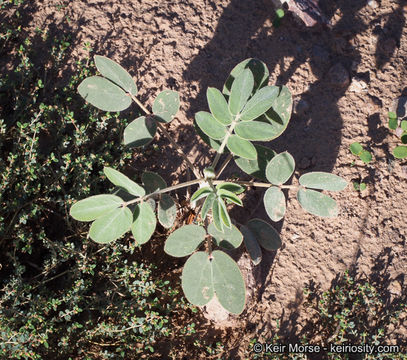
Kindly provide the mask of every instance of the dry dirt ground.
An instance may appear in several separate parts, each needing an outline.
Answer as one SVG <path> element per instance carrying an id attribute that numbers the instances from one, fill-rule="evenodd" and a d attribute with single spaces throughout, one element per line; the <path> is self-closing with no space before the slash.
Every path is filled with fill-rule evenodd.
<path id="1" fill-rule="evenodd" d="M 309 171 L 328 171 L 343 177 L 351 183 L 346 190 L 334 196 L 340 205 L 340 215 L 334 219 L 321 219 L 305 213 L 291 194 L 284 222 L 276 225 L 281 231 L 283 247 L 274 254 L 264 254 L 263 263 L 256 268 L 241 260 L 250 290 L 245 311 L 241 315 L 206 323 L 199 336 L 211 327 L 219 329 L 217 340 L 223 341 L 226 352 L 232 358 L 245 358 L 250 339 L 270 337 L 278 319 L 283 335 L 293 336 L 299 333 L 308 315 L 302 308 L 304 286 L 312 282 L 323 291 L 329 289 L 337 275 L 348 269 L 380 283 L 389 302 L 406 294 L 407 253 L 406 240 L 407 178 L 406 161 L 395 160 L 390 152 L 399 141 L 387 128 L 387 113 L 407 85 L 407 36 L 403 1 L 382 0 L 368 4 L 366 0 L 328 0 L 321 2 L 321 8 L 332 24 L 332 29 L 320 28 L 309 29 L 290 16 L 286 16 L 278 29 L 272 26 L 274 11 L 268 0 L 178 0 L 170 1 L 148 0 L 74 0 L 66 2 L 51 0 L 36 0 L 31 2 L 28 23 L 32 26 L 67 33 L 73 46 L 69 66 L 85 55 L 83 44 L 89 41 L 95 53 L 108 56 L 121 63 L 135 78 L 140 89 L 140 98 L 149 106 L 157 93 L 166 88 L 178 90 L 182 104 L 177 118 L 169 126 L 169 130 L 191 159 L 202 167 L 209 163 L 214 155 L 193 132 L 193 113 L 207 109 L 205 94 L 207 86 L 221 87 L 231 69 L 246 57 L 257 57 L 269 66 L 271 84 L 287 84 L 298 104 L 286 132 L 270 145 L 278 152 L 288 150 L 298 162 L 293 184 L 300 174 Z M 349 144 L 357 140 L 373 153 L 374 160 L 369 166 L 359 162 L 349 151 Z M 176 173 L 180 162 L 168 163 L 166 156 L 159 156 L 154 162 L 156 171 Z M 406 342 L 407 333 L 405 321 L 388 336 L 389 342 Z M 246 218 L 263 195 L 259 189 L 247 198 L 248 212 L 236 214 L 241 219 Z M 351 182 L 363 178 L 368 189 L 361 193 L 354 190 Z M 254 215 L 264 216 L 264 211 L 260 205 Z"/>

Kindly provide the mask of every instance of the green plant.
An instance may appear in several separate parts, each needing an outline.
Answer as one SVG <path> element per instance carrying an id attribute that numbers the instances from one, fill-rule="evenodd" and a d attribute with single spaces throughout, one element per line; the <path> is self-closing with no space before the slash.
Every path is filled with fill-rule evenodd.
<path id="1" fill-rule="evenodd" d="M 277 318 L 272 338 L 264 339 L 253 339 L 249 345 L 250 359 L 261 359 L 265 357 L 272 359 L 288 360 L 311 359 L 315 357 L 331 360 L 347 360 L 351 359 L 370 360 L 382 359 L 401 360 L 407 360 L 405 344 L 401 342 L 396 346 L 388 346 L 390 329 L 398 326 L 402 321 L 407 308 L 406 297 L 404 296 L 391 302 L 385 298 L 386 292 L 381 287 L 383 282 L 376 284 L 366 279 L 352 277 L 347 270 L 345 273 L 338 275 L 335 285 L 325 292 L 315 287 L 315 283 L 311 283 L 304 288 L 304 302 L 301 311 L 311 315 L 303 322 L 303 326 L 294 333 L 290 331 L 289 340 L 280 335 L 280 323 Z M 362 347 L 369 344 L 370 348 L 355 352 L 337 350 L 336 346 L 349 344 Z M 316 354 L 295 352 L 297 345 L 320 347 Z M 276 345 L 276 350 L 272 353 L 267 351 L 265 344 Z M 261 344 L 259 352 L 259 347 L 255 347 L 256 342 Z"/>
<path id="2" fill-rule="evenodd" d="M 65 73 L 63 80 L 60 75 L 70 48 L 68 35 L 50 38 L 45 30 L 38 31 L 31 37 L 27 37 L 24 25 L 25 17 L 12 16 L 11 23 L 4 21 L 0 23 L 0 50 L 14 66 L 0 73 L 0 264 L 0 359 L 138 359 L 151 354 L 152 349 L 157 352 L 161 342 L 177 336 L 176 316 L 181 312 L 191 317 L 192 308 L 169 280 L 168 274 L 162 275 L 148 260 L 138 257 L 135 243 L 118 241 L 108 247 L 102 248 L 88 240 L 82 224 L 73 221 L 67 213 L 75 198 L 80 198 L 108 190 L 100 180 L 99 174 L 104 165 L 123 167 L 132 154 L 119 140 L 129 120 L 114 113 L 102 113 L 78 100 L 77 87 L 83 79 L 96 73 L 93 65 L 87 57 L 74 64 L 75 72 L 70 76 Z M 3 3 L 5 11 L 18 10 L 19 1 Z M 48 51 L 39 53 L 43 49 L 42 42 L 46 43 Z"/>
<path id="3" fill-rule="evenodd" d="M 407 119 L 398 119 L 397 114 L 393 112 L 389 112 L 388 115 L 389 120 L 388 125 L 390 129 L 395 131 L 395 133 L 401 140 L 402 144 L 407 144 Z M 392 152 L 394 157 L 401 159 L 407 158 L 407 146 L 400 145 L 395 147 Z"/>
<path id="4" fill-rule="evenodd" d="M 354 156 L 355 155 L 358 156 L 363 162 L 367 164 L 371 162 L 372 160 L 372 155 L 369 151 L 365 150 L 361 144 L 357 142 L 355 142 L 350 145 L 350 150 Z"/>
<path id="5" fill-rule="evenodd" d="M 279 136 L 286 128 L 291 115 L 292 99 L 289 90 L 284 86 L 267 86 L 269 73 L 265 64 L 258 60 L 248 59 L 235 66 L 221 91 L 208 87 L 207 96 L 210 112 L 199 111 L 195 117 L 197 131 L 205 142 L 218 151 L 211 165 L 204 170 L 202 176 L 167 132 L 165 125 L 173 119 L 179 108 L 179 94 L 170 90 L 164 90 L 155 98 L 151 114 L 136 97 L 138 89 L 130 74 L 114 61 L 102 56 L 95 56 L 95 64 L 101 76 L 88 77 L 78 86 L 78 91 L 85 100 L 103 111 L 121 111 L 127 109 L 133 101 L 146 113 L 129 124 L 124 131 L 124 143 L 130 147 L 140 147 L 148 145 L 153 139 L 157 128 L 165 135 L 183 158 L 196 179 L 170 186 L 157 174 L 150 172 L 144 173 L 139 184 L 120 172 L 110 167 L 104 167 L 104 174 L 116 188 L 112 194 L 95 195 L 77 202 L 70 209 L 71 216 L 80 221 L 93 222 L 88 233 L 91 239 L 102 244 L 110 243 L 130 231 L 139 245 L 148 242 L 156 228 L 156 202 L 159 223 L 165 228 L 172 228 L 176 215 L 176 203 L 167 193 L 181 188 L 199 185 L 199 189 L 192 195 L 190 202 L 197 204 L 201 217 L 200 224 L 189 224 L 175 230 L 165 241 L 164 251 L 175 258 L 189 256 L 182 271 L 182 285 L 186 298 L 195 305 L 202 306 L 208 303 L 214 296 L 227 311 L 238 315 L 243 311 L 245 303 L 245 287 L 243 278 L 235 261 L 223 251 L 214 248 L 238 248 L 243 240 L 254 263 L 258 264 L 261 259 L 261 247 L 267 250 L 277 250 L 281 244 L 279 234 L 268 222 L 258 219 L 252 219 L 238 229 L 233 223 L 228 211 L 228 204 L 244 206 L 239 196 L 248 186 L 267 187 L 264 197 L 264 205 L 271 221 L 280 221 L 284 216 L 286 209 L 285 189 L 297 190 L 297 199 L 303 208 L 313 214 L 325 217 L 337 216 L 338 210 L 337 204 L 332 198 L 316 190 L 340 191 L 346 187 L 347 182 L 334 174 L 315 172 L 302 175 L 299 179 L 300 186 L 284 185 L 291 177 L 295 168 L 295 161 L 287 151 L 279 154 L 264 146 L 254 145 L 251 141 L 270 141 Z M 232 158 L 244 172 L 266 182 L 253 182 L 218 179 Z M 217 166 L 223 153 L 228 153 L 223 163 Z M 198 249 L 206 245 L 206 252 Z"/>
<path id="6" fill-rule="evenodd" d="M 364 150 L 361 144 L 357 142 L 355 142 L 351 144 L 349 148 L 352 154 L 358 156 L 360 160 L 364 162 L 366 164 L 370 163 L 372 160 L 372 156 L 370 152 L 366 150 Z M 367 184 L 360 179 L 357 181 L 353 181 L 353 186 L 356 191 L 363 191 L 367 188 Z M 355 164 L 354 160 L 351 165 L 352 166 L 356 165 Z"/>

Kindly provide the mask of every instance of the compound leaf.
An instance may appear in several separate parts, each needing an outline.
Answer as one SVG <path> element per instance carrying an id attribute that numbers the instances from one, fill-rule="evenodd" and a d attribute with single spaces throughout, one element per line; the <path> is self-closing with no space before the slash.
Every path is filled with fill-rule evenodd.
<path id="1" fill-rule="evenodd" d="M 101 195 L 97 195 L 86 198 L 77 202 L 72 206 L 70 210 L 70 214 L 75 220 L 82 221 L 92 221 L 105 214 L 119 207 L 124 202 L 120 197 L 113 195 L 103 194 Z"/>
<path id="2" fill-rule="evenodd" d="M 215 88 L 209 87 L 207 90 L 207 99 L 211 113 L 216 120 L 225 126 L 231 124 L 233 117 L 229 110 L 228 104 L 223 94 L 219 90 Z"/>
<path id="3" fill-rule="evenodd" d="M 111 81 L 102 77 L 96 76 L 92 76 L 83 80 L 78 87 L 79 94 L 88 102 L 99 109 L 105 111 L 110 111 L 115 112 L 127 109 L 131 104 L 132 100 L 122 89 Z"/>
<path id="4" fill-rule="evenodd" d="M 202 131 L 208 136 L 213 139 L 218 140 L 223 139 L 225 136 L 227 131 L 225 127 L 221 124 L 208 112 L 201 111 L 195 114 L 195 119 L 197 124 Z"/>
<path id="5" fill-rule="evenodd" d="M 239 314 L 243 311 L 245 304 L 246 293 L 244 280 L 237 264 L 230 256 L 223 252 L 215 249 L 212 254 L 212 259 L 211 261 L 212 269 L 213 289 L 220 304 L 229 312 L 235 314 Z"/>
<path id="6" fill-rule="evenodd" d="M 247 103 L 242 111 L 240 116 L 240 120 L 245 121 L 249 121 L 257 118 L 263 114 L 272 107 L 275 99 L 278 95 L 279 91 L 278 87 L 274 86 L 266 86 L 257 91 L 253 96 Z"/>
<path id="7" fill-rule="evenodd" d="M 242 234 L 243 234 L 243 240 L 250 257 L 254 265 L 258 265 L 261 262 L 262 258 L 262 252 L 259 244 L 255 236 L 251 230 L 246 226 L 243 225 L 240 229 Z"/>
<path id="8" fill-rule="evenodd" d="M 168 123 L 172 121 L 179 109 L 180 101 L 178 92 L 171 90 L 164 90 L 158 95 L 154 101 L 152 109 L 153 113 L 158 119 L 160 121 Z"/>
<path id="9" fill-rule="evenodd" d="M 158 219 L 160 223 L 163 227 L 168 229 L 172 227 L 175 221 L 177 213 L 177 210 L 176 205 L 172 197 L 167 194 L 162 194 L 160 200 L 158 204 Z"/>
<path id="10" fill-rule="evenodd" d="M 246 173 L 252 176 L 265 181 L 267 180 L 265 173 L 267 165 L 270 161 L 277 153 L 273 150 L 268 148 L 261 145 L 255 144 L 257 155 L 256 159 L 252 160 L 248 160 L 240 157 L 235 157 L 235 161 L 239 168 Z"/>
<path id="11" fill-rule="evenodd" d="M 253 90 L 254 82 L 254 78 L 252 72 L 248 69 L 244 69 L 237 77 L 232 84 L 229 101 L 229 109 L 232 114 L 236 115 L 240 112 L 250 96 Z"/>
<path id="12" fill-rule="evenodd" d="M 228 228 L 224 229 L 224 232 L 219 232 L 213 223 L 210 223 L 208 227 L 208 232 L 211 236 L 216 245 L 222 247 L 226 249 L 234 249 L 238 248 L 241 244 L 243 239 L 243 236 L 236 226 L 232 225 L 232 226 L 229 230 Z"/>
<path id="13" fill-rule="evenodd" d="M 128 207 L 121 207 L 115 209 L 108 213 L 97 218 L 92 224 L 89 233 L 90 238 L 96 242 L 101 243 L 108 243 L 113 241 L 119 238 L 126 233 L 130 229 L 132 222 L 132 213 Z"/>
<path id="14" fill-rule="evenodd" d="M 192 254 L 201 244 L 205 240 L 206 232 L 204 228 L 200 226 L 194 224 L 190 224 L 182 227 L 173 232 L 167 239 L 165 243 L 164 251 L 168 254 L 175 257 L 183 257 Z"/>
<path id="15" fill-rule="evenodd" d="M 283 152 L 275 156 L 268 164 L 266 168 L 266 175 L 267 179 L 271 184 L 276 185 L 280 185 L 285 183 L 292 175 L 294 171 L 295 167 L 295 161 L 293 157 L 287 152 Z"/>
<path id="16" fill-rule="evenodd" d="M 105 77 L 121 87 L 127 92 L 133 95 L 137 95 L 137 87 L 133 79 L 129 73 L 120 65 L 112 60 L 104 56 L 95 55 L 95 64 L 99 72 Z"/>
<path id="17" fill-rule="evenodd" d="M 145 190 L 139 185 L 133 181 L 125 175 L 114 169 L 109 167 L 104 167 L 104 172 L 106 176 L 109 180 L 111 182 L 115 185 L 124 189 L 131 194 L 137 196 L 144 196 L 145 194 Z"/>
<path id="18" fill-rule="evenodd" d="M 232 135 L 228 138 L 227 145 L 227 146 L 231 153 L 232 153 L 237 156 L 250 160 L 252 160 L 256 159 L 257 155 L 256 149 L 253 144 L 249 141 L 241 138 L 236 135 Z"/>
<path id="19" fill-rule="evenodd" d="M 146 202 L 144 202 L 136 205 L 134 213 L 134 220 L 131 226 L 131 229 L 133 236 L 138 244 L 141 245 L 149 241 L 156 228 L 156 219 L 155 214 L 150 204 Z"/>
<path id="20" fill-rule="evenodd" d="M 340 191 L 345 189 L 347 185 L 347 181 L 336 175 L 324 172 L 311 172 L 301 176 L 299 180 L 300 184 L 306 187 L 323 190 L 334 191 Z"/>
<path id="21" fill-rule="evenodd" d="M 156 122 L 152 116 L 141 116 L 133 121 L 125 128 L 124 133 L 124 144 L 131 147 L 139 147 L 144 146 L 150 143 L 154 138 L 157 127 Z"/>
<path id="22" fill-rule="evenodd" d="M 263 201 L 264 203 L 265 209 L 268 215 L 272 221 L 277 222 L 281 220 L 284 217 L 286 209 L 286 200 L 283 192 L 277 187 L 271 187 L 265 192 Z"/>
<path id="23" fill-rule="evenodd" d="M 212 277 L 212 265 L 209 257 L 207 253 L 201 251 L 193 254 L 185 263 L 182 273 L 182 286 L 185 296 L 188 300 L 188 301 L 197 306 L 204 306 L 214 297 L 214 291 Z"/>
<path id="24" fill-rule="evenodd" d="M 338 207 L 334 199 L 320 192 L 313 190 L 300 188 L 297 194 L 297 198 L 300 204 L 305 210 L 314 215 L 325 217 L 334 217 L 338 215 Z"/>
<path id="25" fill-rule="evenodd" d="M 279 235 L 277 231 L 268 223 L 260 219 L 255 218 L 250 220 L 247 224 L 247 226 L 254 235 L 260 246 L 269 251 L 276 250 L 281 247 L 281 240 Z"/>

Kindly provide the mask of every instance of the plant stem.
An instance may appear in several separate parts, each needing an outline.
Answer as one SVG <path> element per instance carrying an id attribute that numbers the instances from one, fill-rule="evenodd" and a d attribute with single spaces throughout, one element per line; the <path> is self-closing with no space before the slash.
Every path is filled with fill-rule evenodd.
<path id="1" fill-rule="evenodd" d="M 219 178 L 222 173 L 232 159 L 233 159 L 233 155 L 231 154 L 230 153 L 222 164 L 218 171 L 216 172 L 215 179 Z"/>
<path id="2" fill-rule="evenodd" d="M 136 203 L 144 201 L 149 198 L 153 196 L 168 192 L 182 188 L 190 186 L 196 184 L 200 184 L 198 183 L 202 182 L 206 180 L 203 178 L 198 178 L 198 179 L 174 185 L 154 192 L 134 199 L 123 203 L 122 206 L 127 206 Z"/>
<path id="3" fill-rule="evenodd" d="M 215 168 L 221 156 L 229 138 L 232 134 L 235 127 L 237 123 L 237 119 L 235 117 L 235 120 L 233 120 L 223 141 L 215 157 L 212 167 Z"/>
<path id="4" fill-rule="evenodd" d="M 182 157 L 197 179 L 201 178 L 199 173 L 192 164 L 187 157 L 178 144 L 174 141 L 169 133 L 166 129 L 160 122 L 156 121 L 156 123 L 161 132 L 165 135 L 172 145 L 178 152 Z M 143 111 L 146 115 L 153 115 L 148 110 L 134 95 L 130 94 L 129 94 L 133 100 Z"/>
<path id="5" fill-rule="evenodd" d="M 249 186 L 262 187 L 271 187 L 275 186 L 280 188 L 283 189 L 298 189 L 299 187 L 300 186 L 292 185 L 275 185 L 268 183 L 257 182 L 245 181 L 231 181 L 232 183 L 236 183 L 236 184 Z M 213 184 L 220 184 L 224 182 L 226 182 L 226 180 L 215 180 L 214 179 Z"/>

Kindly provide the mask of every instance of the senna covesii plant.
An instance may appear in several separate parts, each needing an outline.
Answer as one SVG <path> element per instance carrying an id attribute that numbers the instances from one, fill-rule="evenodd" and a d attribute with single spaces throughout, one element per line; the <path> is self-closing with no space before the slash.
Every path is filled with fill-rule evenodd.
<path id="1" fill-rule="evenodd" d="M 85 100 L 103 111 L 121 111 L 127 109 L 133 100 L 146 114 L 132 121 L 124 131 L 124 143 L 131 147 L 141 147 L 151 143 L 158 128 L 178 151 L 196 179 L 169 186 L 160 175 L 147 171 L 143 173 L 140 185 L 114 168 L 104 167 L 104 174 L 118 189 L 112 194 L 95 195 L 77 202 L 70 209 L 71 216 L 77 220 L 92 222 L 88 236 L 96 242 L 104 244 L 114 241 L 130 231 L 139 245 L 147 243 L 155 231 L 157 220 L 164 228 L 172 228 L 177 214 L 176 203 L 168 193 L 184 187 L 199 186 L 188 201 L 196 204 L 200 214 L 200 223 L 182 226 L 171 233 L 164 245 L 165 252 L 174 257 L 188 257 L 182 272 L 182 285 L 186 298 L 195 305 L 202 306 L 208 303 L 214 296 L 227 311 L 238 315 L 243 311 L 245 303 L 245 284 L 237 264 L 223 249 L 235 249 L 244 243 L 255 265 L 261 261 L 261 247 L 267 250 L 277 250 L 282 243 L 278 233 L 267 221 L 252 218 L 245 224 L 237 224 L 229 216 L 229 205 L 244 206 L 239 196 L 248 186 L 265 187 L 264 206 L 271 220 L 277 222 L 283 218 L 286 210 L 286 200 L 282 189 L 293 189 L 297 191 L 297 198 L 302 207 L 312 214 L 330 218 L 338 214 L 337 204 L 332 198 L 317 190 L 338 191 L 343 190 L 347 184 L 345 180 L 331 173 L 315 172 L 302 175 L 299 179 L 300 186 L 286 185 L 295 170 L 295 159 L 287 152 L 276 154 L 272 149 L 252 142 L 273 140 L 285 131 L 291 115 L 292 97 L 286 86 L 268 86 L 269 71 L 263 62 L 253 59 L 246 59 L 234 68 L 221 91 L 215 88 L 207 88 L 207 98 L 210 112 L 200 111 L 195 116 L 196 130 L 205 142 L 217 151 L 212 165 L 200 173 L 170 136 L 165 127 L 175 116 L 179 108 L 179 95 L 175 91 L 165 90 L 158 95 L 153 104 L 151 113 L 137 98 L 138 89 L 131 75 L 117 63 L 103 56 L 95 56 L 95 64 L 101 75 L 87 78 L 80 84 L 78 91 Z M 232 159 L 243 172 L 263 181 L 251 182 L 231 180 L 220 180 L 220 176 Z"/>

